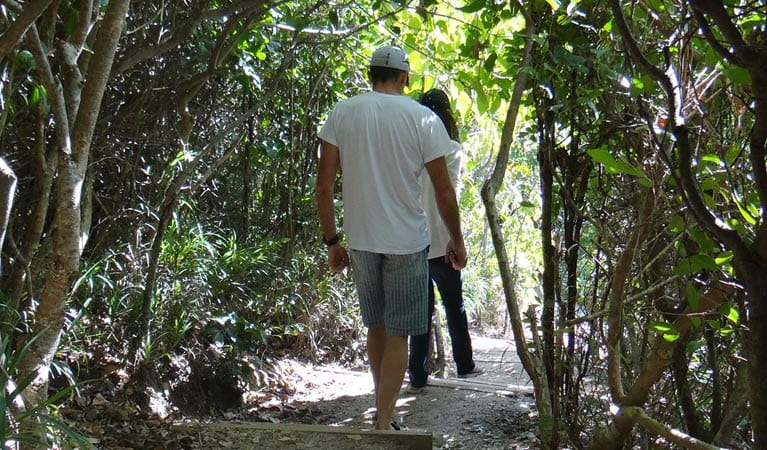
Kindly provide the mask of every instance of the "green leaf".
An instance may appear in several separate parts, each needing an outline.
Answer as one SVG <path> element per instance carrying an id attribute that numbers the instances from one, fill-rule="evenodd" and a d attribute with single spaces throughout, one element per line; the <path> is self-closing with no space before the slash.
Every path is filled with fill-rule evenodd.
<path id="1" fill-rule="evenodd" d="M 684 219 L 681 215 L 677 214 L 675 214 L 672 218 L 669 224 L 670 227 L 673 232 L 678 233 L 682 231 L 685 227 L 685 223 Z"/>
<path id="2" fill-rule="evenodd" d="M 492 52 L 485 61 L 483 65 L 484 69 L 489 73 L 492 73 L 496 63 L 498 56 L 496 52 Z"/>
<path id="3" fill-rule="evenodd" d="M 692 341 L 687 343 L 686 350 L 688 354 L 691 354 L 698 350 L 703 346 L 702 342 L 698 341 Z"/>
<path id="4" fill-rule="evenodd" d="M 699 295 L 692 282 L 688 282 L 686 287 L 687 301 L 688 305 L 691 310 L 696 310 L 699 305 Z"/>
<path id="5" fill-rule="evenodd" d="M 486 4 L 486 0 L 475 0 L 463 6 L 458 8 L 461 11 L 467 13 L 473 13 L 479 11 L 484 8 Z"/>
<path id="6" fill-rule="evenodd" d="M 700 328 L 702 324 L 702 320 L 701 318 L 696 316 L 689 317 L 692 324 L 695 329 L 699 329 Z"/>
<path id="7" fill-rule="evenodd" d="M 669 342 L 673 342 L 679 339 L 680 335 L 679 331 L 674 330 L 673 331 L 666 333 L 663 334 L 664 341 L 665 340 Z"/>
<path id="8" fill-rule="evenodd" d="M 719 310 L 722 315 L 735 324 L 739 324 L 739 315 L 738 311 L 734 308 L 732 304 L 727 304 L 722 306 Z"/>
<path id="9" fill-rule="evenodd" d="M 713 163 L 717 165 L 721 164 L 721 159 L 719 155 L 713 154 L 706 154 L 700 159 L 703 161 L 709 162 Z"/>
<path id="10" fill-rule="evenodd" d="M 608 150 L 603 148 L 588 150 L 587 152 L 595 162 L 602 163 L 610 173 L 616 174 L 620 173 L 627 174 L 642 178 L 644 175 L 640 169 L 631 165 L 626 161 L 622 159 L 616 160 Z"/>
<path id="11" fill-rule="evenodd" d="M 726 151 L 725 156 L 726 163 L 731 166 L 741 154 L 742 152 L 741 148 L 737 145 L 733 145 Z"/>
<path id="12" fill-rule="evenodd" d="M 523 201 L 520 203 L 520 207 L 524 207 L 531 208 L 535 207 L 535 206 L 532 202 L 528 201 Z"/>
<path id="13" fill-rule="evenodd" d="M 719 321 L 710 319 L 707 319 L 706 322 L 712 329 L 719 330 L 721 327 Z"/>
<path id="14" fill-rule="evenodd" d="M 752 225 L 756 225 L 757 224 L 757 220 L 750 214 L 746 208 L 744 208 L 740 201 L 739 202 L 737 198 L 733 198 L 734 201 L 741 215 L 746 221 L 747 222 Z"/>
<path id="15" fill-rule="evenodd" d="M 751 76 L 749 72 L 745 69 L 740 67 L 728 64 L 721 64 L 720 66 L 723 72 L 733 83 L 743 85 L 751 85 Z"/>
<path id="16" fill-rule="evenodd" d="M 650 324 L 651 329 L 657 331 L 666 333 L 671 332 L 674 330 L 672 325 L 668 323 L 665 322 L 651 321 Z"/>
<path id="17" fill-rule="evenodd" d="M 687 275 L 695 272 L 692 264 L 690 259 L 685 258 L 680 260 L 675 266 L 672 270 L 674 275 Z"/>
<path id="18" fill-rule="evenodd" d="M 719 267 L 716 263 L 714 259 L 710 256 L 706 254 L 697 254 L 693 255 L 691 259 L 693 264 L 707 270 L 715 271 L 719 269 Z"/>
<path id="19" fill-rule="evenodd" d="M 720 253 L 720 255 L 715 258 L 715 261 L 717 265 L 721 265 L 726 264 L 732 261 L 734 256 L 733 253 L 728 251 L 729 252 L 724 252 Z"/>
<path id="20" fill-rule="evenodd" d="M 693 229 L 689 231 L 690 237 L 700 246 L 699 251 L 703 253 L 708 253 L 713 251 L 715 246 L 714 242 L 709 238 L 707 234 L 697 229 Z"/>
<path id="21" fill-rule="evenodd" d="M 615 160 L 608 150 L 604 148 L 595 149 L 589 150 L 587 152 L 595 162 L 605 164 L 614 164 Z"/>
<path id="22" fill-rule="evenodd" d="M 488 100 L 486 94 L 482 85 L 477 77 L 471 77 L 471 83 L 476 95 L 477 104 L 478 112 L 483 115 L 488 109 Z"/>

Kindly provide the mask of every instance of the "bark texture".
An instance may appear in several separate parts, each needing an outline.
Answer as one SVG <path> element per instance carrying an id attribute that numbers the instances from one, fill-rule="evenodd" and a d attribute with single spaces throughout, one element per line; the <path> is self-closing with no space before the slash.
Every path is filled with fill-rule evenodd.
<path id="1" fill-rule="evenodd" d="M 66 134 L 69 128 L 59 121 L 67 119 L 66 109 L 62 110 L 63 104 L 57 105 L 59 111 L 54 111 L 54 116 L 57 121 L 58 149 L 58 173 L 54 182 L 56 187 L 54 227 L 55 225 L 53 266 L 46 279 L 35 314 L 36 321 L 33 329 L 38 336 L 19 365 L 21 375 L 36 373 L 34 381 L 25 392 L 27 399 L 35 406 L 44 400 L 49 368 L 59 343 L 64 320 L 64 313 L 72 280 L 78 268 L 80 258 L 81 204 L 82 188 L 90 150 L 93 133 L 99 113 L 101 102 L 119 40 L 123 30 L 130 0 L 112 0 L 107 7 L 96 44 L 88 78 L 83 88 L 82 101 L 72 128 L 71 140 Z M 60 86 L 49 70 L 44 74 L 55 89 Z M 37 47 L 41 46 L 39 38 L 31 44 Z M 64 143 L 72 141 L 72 149 Z"/>

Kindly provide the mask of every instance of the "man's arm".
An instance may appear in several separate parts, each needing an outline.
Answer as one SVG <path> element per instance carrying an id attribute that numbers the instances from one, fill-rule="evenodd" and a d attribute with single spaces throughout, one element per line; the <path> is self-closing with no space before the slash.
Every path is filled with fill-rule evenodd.
<path id="1" fill-rule="evenodd" d="M 337 234 L 334 205 L 334 189 L 335 181 L 340 165 L 340 155 L 338 147 L 325 141 L 321 141 L 320 155 L 316 185 L 316 201 L 319 219 L 323 236 L 326 241 L 334 238 Z M 333 271 L 340 272 L 348 263 L 348 256 L 345 249 L 338 243 L 328 247 L 328 260 Z"/>
<path id="2" fill-rule="evenodd" d="M 456 196 L 449 175 L 444 156 L 424 164 L 434 187 L 436 203 L 442 219 L 450 235 L 450 241 L 448 245 L 446 257 L 453 265 L 456 270 L 463 268 L 467 260 L 467 255 L 461 230 L 460 217 Z"/>

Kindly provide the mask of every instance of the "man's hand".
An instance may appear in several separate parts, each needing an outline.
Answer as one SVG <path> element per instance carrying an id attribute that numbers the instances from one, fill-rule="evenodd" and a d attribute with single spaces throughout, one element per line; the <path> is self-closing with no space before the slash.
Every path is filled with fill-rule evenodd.
<path id="1" fill-rule="evenodd" d="M 446 262 L 451 263 L 454 270 L 458 271 L 462 269 L 466 266 L 468 257 L 466 249 L 463 242 L 457 244 L 451 239 L 448 243 L 445 258 Z"/>
<path id="2" fill-rule="evenodd" d="M 328 259 L 330 267 L 333 272 L 338 273 L 344 270 L 349 264 L 349 260 L 347 252 L 345 248 L 339 244 L 329 246 L 328 251 Z"/>

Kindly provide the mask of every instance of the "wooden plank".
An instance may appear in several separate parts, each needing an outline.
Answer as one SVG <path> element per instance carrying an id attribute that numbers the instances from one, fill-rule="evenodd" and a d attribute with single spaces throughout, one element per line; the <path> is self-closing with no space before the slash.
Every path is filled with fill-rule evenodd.
<path id="1" fill-rule="evenodd" d="M 494 392 L 505 396 L 513 395 L 513 391 L 534 392 L 534 388 L 531 386 L 511 384 L 500 384 L 481 381 L 477 380 L 471 381 L 467 381 L 459 379 L 430 379 L 428 385 L 433 386 L 459 389 L 472 390 L 482 392 Z"/>
<path id="2" fill-rule="evenodd" d="M 404 430 L 399 431 L 377 430 L 367 428 L 330 426 L 311 424 L 301 424 L 246 422 L 214 422 L 205 424 L 183 424 L 178 427 L 192 428 L 196 432 L 202 431 L 222 436 L 220 442 L 234 442 L 234 440 L 226 441 L 225 433 L 242 436 L 250 436 L 246 447 L 241 444 L 232 443 L 215 448 L 251 448 L 288 449 L 310 449 L 329 448 L 335 450 L 359 450 L 385 448 L 390 449 L 432 450 L 433 446 L 433 437 L 432 432 Z"/>

